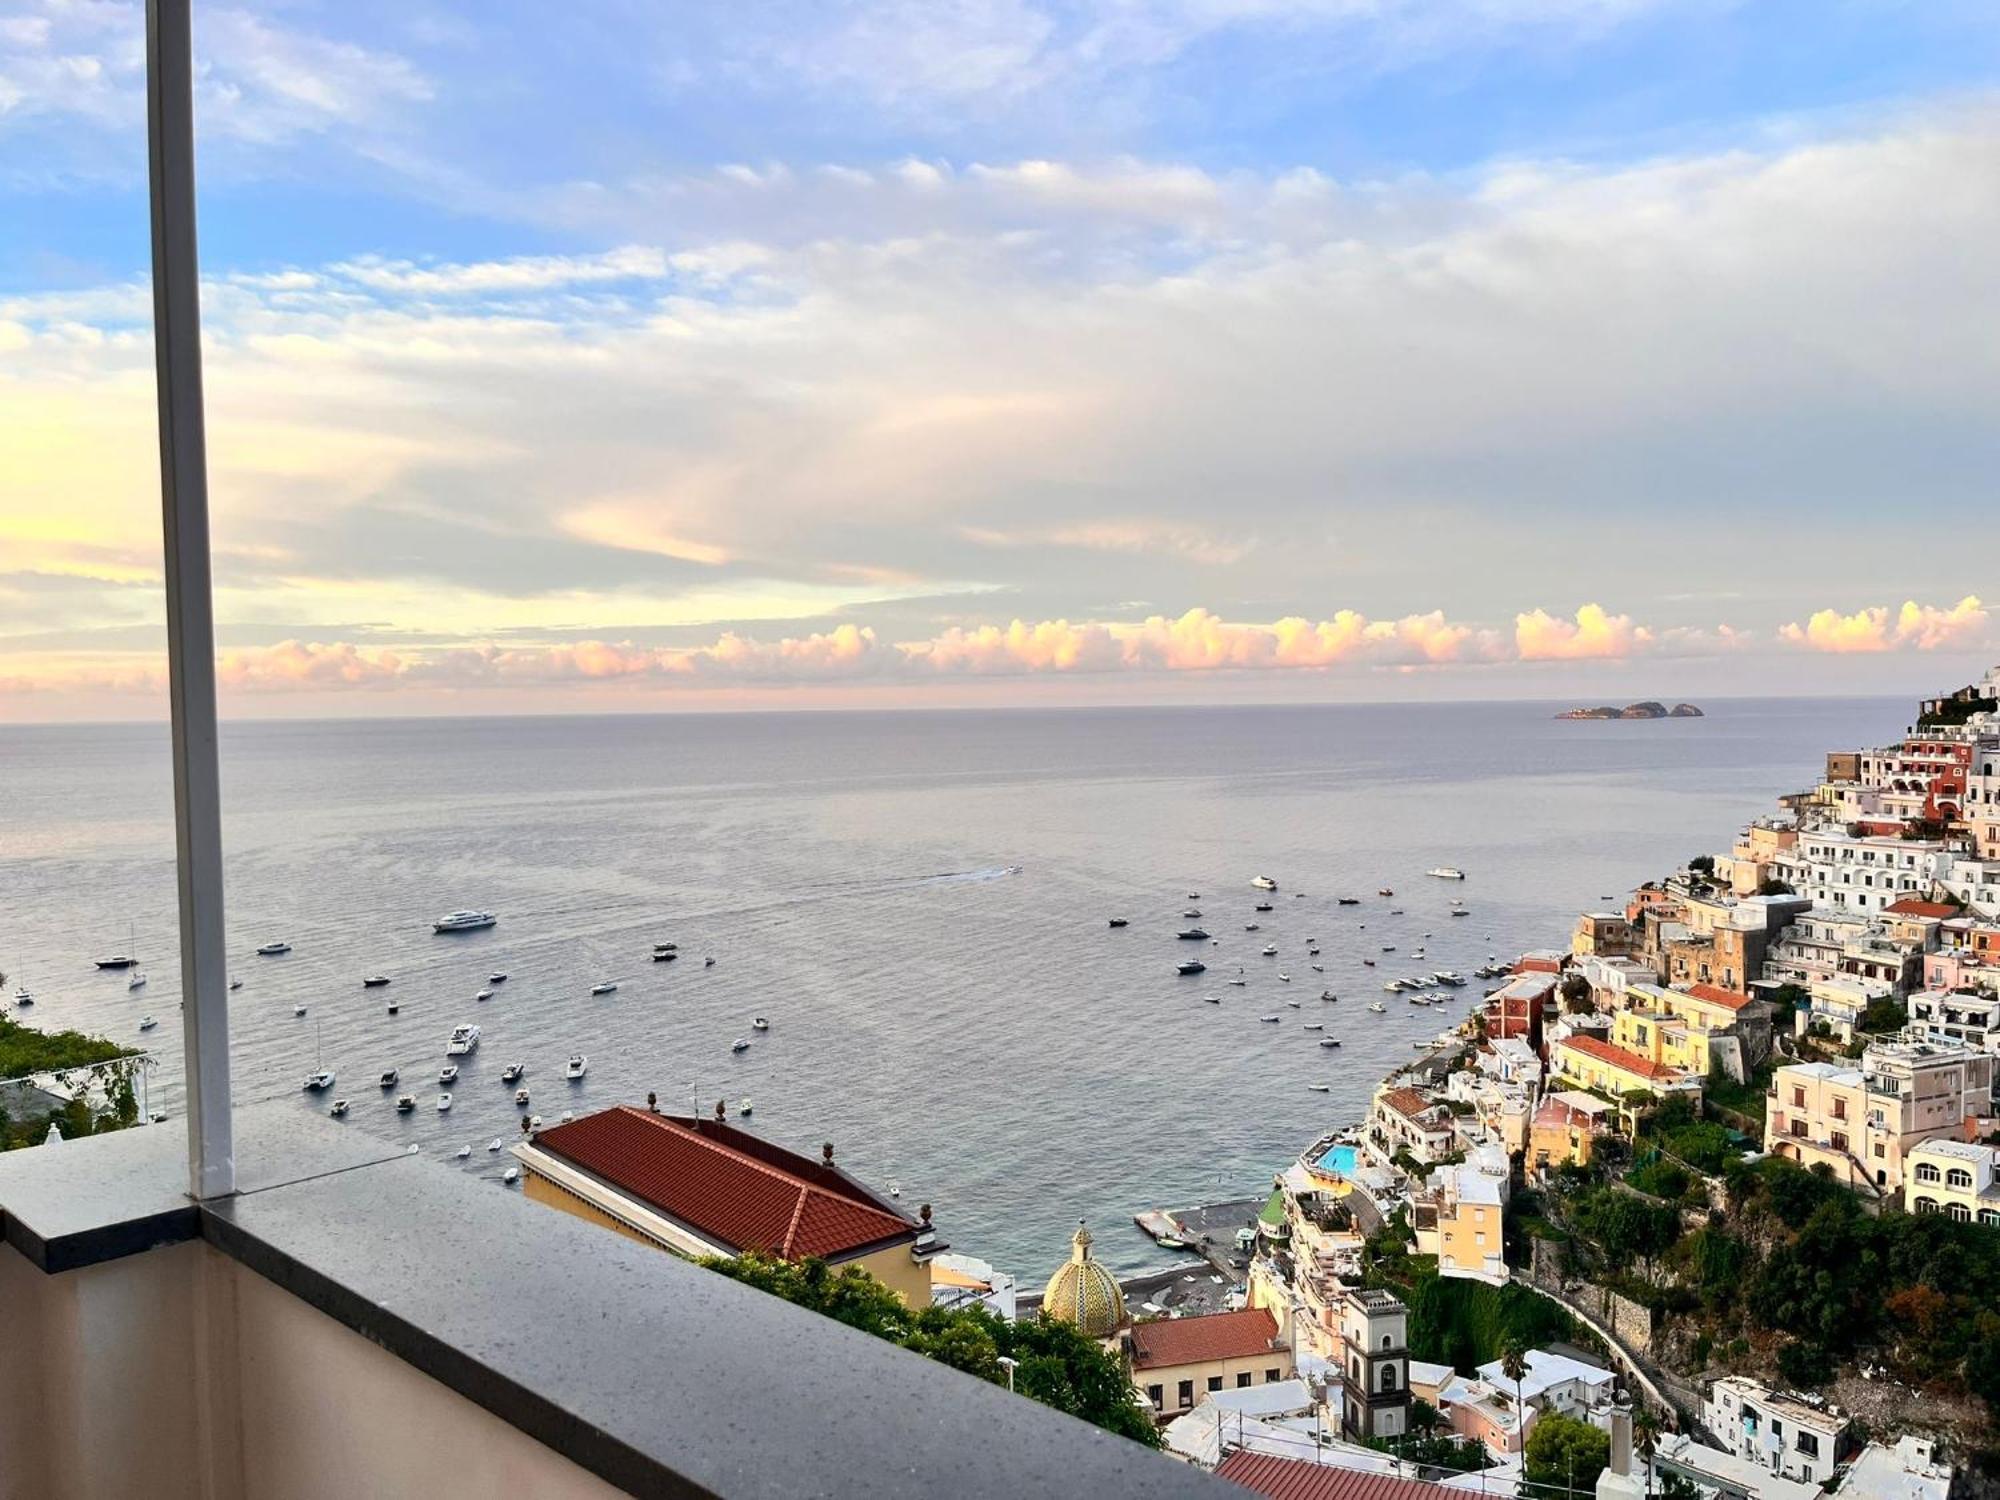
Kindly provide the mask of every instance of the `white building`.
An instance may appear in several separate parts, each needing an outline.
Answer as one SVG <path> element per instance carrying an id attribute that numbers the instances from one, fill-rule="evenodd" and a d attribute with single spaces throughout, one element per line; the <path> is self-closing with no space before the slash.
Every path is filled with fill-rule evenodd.
<path id="1" fill-rule="evenodd" d="M 1772 1390 L 1757 1381 L 1741 1377 L 1723 1377 L 1710 1384 L 1701 1411 L 1701 1423 L 1722 1449 L 1771 1473 L 1817 1486 L 1828 1482 L 1849 1443 L 1849 1422 L 1845 1415 L 1827 1405 L 1799 1396 Z"/>
<path id="2" fill-rule="evenodd" d="M 1876 1443 L 1867 1445 L 1849 1468 L 1837 1494 L 1850 1500 L 1948 1500 L 1952 1478 L 1950 1467 L 1937 1460 L 1931 1440 L 1905 1435 L 1892 1447 Z"/>
<path id="3" fill-rule="evenodd" d="M 933 1304 L 946 1307 L 961 1307 L 979 1304 L 1009 1322 L 1016 1321 L 1016 1281 L 1011 1274 L 998 1271 L 989 1263 L 968 1255 L 943 1252 L 930 1260 Z"/>
<path id="4" fill-rule="evenodd" d="M 1648 1491 L 1656 1494 L 1661 1487 L 1659 1476 L 1665 1473 L 1676 1474 L 1694 1484 L 1713 1500 L 1824 1500 L 1819 1486 L 1805 1481 L 1789 1479 L 1749 1459 L 1699 1443 L 1685 1434 L 1668 1434 L 1659 1440 L 1652 1462 L 1656 1477 Z"/>
<path id="5" fill-rule="evenodd" d="M 1584 1420 L 1598 1420 L 1615 1399 L 1616 1377 L 1612 1371 L 1564 1355 L 1533 1348 L 1523 1355 L 1527 1368 L 1519 1384 L 1519 1399 L 1527 1406 L 1538 1411 L 1552 1411 Z M 1516 1384 L 1507 1376 L 1499 1360 L 1478 1367 L 1477 1376 L 1489 1386 L 1513 1394 Z"/>
<path id="6" fill-rule="evenodd" d="M 1777 862 L 1797 894 L 1810 898 L 1816 908 L 1871 914 L 1904 897 L 1929 895 L 1935 883 L 1950 874 L 1954 857 L 1941 840 L 1910 840 L 1893 833 L 1850 834 L 1837 828 L 1803 831 L 1794 849 L 1785 852 Z"/>
<path id="7" fill-rule="evenodd" d="M 1911 996 L 1908 1003 L 1910 1027 L 1928 1040 L 1954 1042 L 1991 1053 L 2000 1053 L 2000 998 L 1981 994 L 1931 990 Z"/>

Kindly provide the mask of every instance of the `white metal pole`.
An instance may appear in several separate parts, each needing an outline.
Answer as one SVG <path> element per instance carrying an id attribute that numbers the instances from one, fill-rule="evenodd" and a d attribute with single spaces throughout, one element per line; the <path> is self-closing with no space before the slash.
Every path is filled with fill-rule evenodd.
<path id="1" fill-rule="evenodd" d="M 192 82 L 191 0 L 147 0 L 147 89 L 157 401 L 161 467 L 185 1057 L 191 1194 L 205 1200 L 234 1192 L 213 621 L 200 337 Z"/>

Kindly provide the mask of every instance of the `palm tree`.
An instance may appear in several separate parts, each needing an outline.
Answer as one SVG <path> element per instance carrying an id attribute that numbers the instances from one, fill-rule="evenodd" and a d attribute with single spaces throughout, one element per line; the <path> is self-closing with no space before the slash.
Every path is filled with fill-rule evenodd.
<path id="1" fill-rule="evenodd" d="M 1652 1459 L 1657 1447 L 1660 1429 L 1658 1420 L 1650 1409 L 1641 1402 L 1635 1408 L 1632 1423 L 1634 1447 L 1644 1460 L 1647 1500 L 1651 1500 L 1653 1475 Z"/>
<path id="2" fill-rule="evenodd" d="M 1521 1382 L 1527 1372 L 1526 1345 L 1515 1335 L 1509 1338 L 1502 1347 L 1499 1363 L 1503 1374 L 1514 1383 L 1516 1399 L 1515 1419 L 1517 1436 L 1525 1460 L 1525 1412 L 1521 1394 Z"/>

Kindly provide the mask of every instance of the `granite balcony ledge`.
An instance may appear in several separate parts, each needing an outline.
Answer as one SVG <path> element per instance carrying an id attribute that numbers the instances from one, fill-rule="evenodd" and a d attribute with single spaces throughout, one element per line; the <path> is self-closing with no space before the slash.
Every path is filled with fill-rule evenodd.
<path id="1" fill-rule="evenodd" d="M 279 1105 L 238 1112 L 240 1194 L 199 1207 L 184 1200 L 185 1142 L 180 1130 L 152 1127 L 0 1156 L 0 1223 L 9 1242 L 50 1273 L 197 1238 L 599 1477 L 630 1492 L 667 1496 L 1015 1497 L 1047 1494 L 1231 1496 L 1236 1488 L 1025 1399 L 561 1213 L 526 1202 L 498 1185 Z"/>

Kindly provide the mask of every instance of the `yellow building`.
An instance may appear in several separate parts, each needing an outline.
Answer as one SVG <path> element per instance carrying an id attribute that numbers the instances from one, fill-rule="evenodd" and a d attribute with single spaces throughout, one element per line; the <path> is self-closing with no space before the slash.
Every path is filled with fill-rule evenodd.
<path id="1" fill-rule="evenodd" d="M 1552 1065 L 1556 1075 L 1582 1087 L 1597 1089 L 1619 1100 L 1631 1092 L 1642 1092 L 1659 1098 L 1686 1096 L 1698 1104 L 1702 1091 L 1702 1077 L 1661 1063 L 1652 1058 L 1594 1037 L 1576 1035 L 1556 1043 L 1552 1053 Z"/>
<path id="2" fill-rule="evenodd" d="M 1553 1168 L 1565 1165 L 1586 1165 L 1591 1161 L 1594 1135 L 1604 1128 L 1613 1107 L 1595 1096 L 1567 1090 L 1547 1096 L 1539 1106 L 1533 1120 L 1527 1162 L 1529 1168 Z"/>
<path id="3" fill-rule="evenodd" d="M 1436 1220 L 1438 1268 L 1441 1275 L 1480 1280 L 1497 1286 L 1510 1278 L 1504 1258 L 1503 1213 L 1507 1180 L 1468 1162 L 1440 1169 L 1441 1189 Z"/>
<path id="4" fill-rule="evenodd" d="M 1088 1337 L 1106 1340 L 1116 1335 L 1128 1320 L 1121 1284 L 1107 1268 L 1091 1256 L 1092 1235 L 1081 1223 L 1073 1236 L 1071 1259 L 1056 1271 L 1047 1284 L 1040 1309 L 1044 1316 L 1073 1324 Z"/>
<path id="5" fill-rule="evenodd" d="M 1978 1143 L 1949 1140 L 1930 1140 L 1915 1147 L 1908 1153 L 1904 1193 L 1907 1210 L 1913 1213 L 1941 1213 L 1960 1221 L 2000 1227 L 2000 1183 L 1995 1180 L 2000 1164 L 2000 1148 Z"/>
<path id="6" fill-rule="evenodd" d="M 914 1222 L 835 1166 L 830 1143 L 816 1162 L 724 1122 L 619 1106 L 539 1131 L 515 1147 L 526 1197 L 687 1258 L 755 1253 L 788 1260 L 818 1258 L 841 1270 L 851 1266 L 873 1275 L 915 1309 L 932 1304 L 930 1257 L 947 1248 L 933 1232 L 928 1204 Z"/>
<path id="7" fill-rule="evenodd" d="M 1708 1034 L 1691 1028 L 1685 1020 L 1664 1011 L 1628 1009 L 1617 1012 L 1613 1018 L 1612 1045 L 1665 1068 L 1705 1077 L 1709 1070 Z"/>

